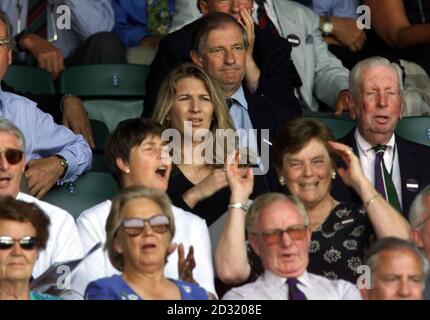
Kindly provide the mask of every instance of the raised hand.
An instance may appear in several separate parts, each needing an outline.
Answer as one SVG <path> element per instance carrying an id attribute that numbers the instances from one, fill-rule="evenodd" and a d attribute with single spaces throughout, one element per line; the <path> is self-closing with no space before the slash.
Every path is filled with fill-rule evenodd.
<path id="1" fill-rule="evenodd" d="M 231 190 L 231 203 L 239 203 L 246 204 L 247 201 L 253 190 L 254 176 L 253 178 L 252 168 L 239 168 L 239 155 L 237 152 L 234 156 L 230 156 L 225 166 L 228 183 Z"/>
<path id="2" fill-rule="evenodd" d="M 337 171 L 341 177 L 345 184 L 357 190 L 363 185 L 364 181 L 367 180 L 362 171 L 360 163 L 358 157 L 354 153 L 349 146 L 336 142 L 330 141 L 329 143 L 331 147 L 336 154 L 341 157 L 347 168 L 338 168 Z"/>

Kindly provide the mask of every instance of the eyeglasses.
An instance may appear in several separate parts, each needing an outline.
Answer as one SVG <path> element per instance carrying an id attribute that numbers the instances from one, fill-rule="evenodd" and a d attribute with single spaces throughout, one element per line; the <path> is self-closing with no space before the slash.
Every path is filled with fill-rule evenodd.
<path id="1" fill-rule="evenodd" d="M 122 225 L 125 231 L 128 236 L 134 237 L 138 236 L 143 233 L 146 223 L 148 223 L 151 228 L 151 230 L 159 234 L 165 234 L 169 229 L 170 224 L 170 220 L 168 216 L 164 215 L 155 215 L 148 219 L 138 218 L 131 218 L 123 220 Z"/>
<path id="2" fill-rule="evenodd" d="M 267 245 L 272 245 L 279 244 L 282 240 L 283 234 L 286 232 L 291 239 L 295 241 L 301 240 L 305 237 L 307 230 L 307 225 L 292 225 L 285 229 L 274 229 L 261 232 L 257 233 L 258 232 L 252 233 L 263 238 Z"/>
<path id="3" fill-rule="evenodd" d="M 0 236 L 0 250 L 7 250 L 12 248 L 15 242 L 18 242 L 22 250 L 33 250 L 36 246 L 36 239 L 35 237 L 27 236 L 23 237 L 20 239 L 13 239 L 12 237 L 8 236 Z"/>
<path id="4" fill-rule="evenodd" d="M 19 150 L 15 149 L 7 149 L 6 151 L 2 152 L 0 152 L 0 156 L 3 152 L 4 154 L 6 159 L 10 165 L 15 165 L 19 163 L 22 160 L 23 156 L 23 152 Z"/>

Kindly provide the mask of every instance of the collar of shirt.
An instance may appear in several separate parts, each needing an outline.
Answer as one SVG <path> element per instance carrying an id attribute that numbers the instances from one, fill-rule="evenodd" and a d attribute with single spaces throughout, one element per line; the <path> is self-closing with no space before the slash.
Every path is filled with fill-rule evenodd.
<path id="1" fill-rule="evenodd" d="M 266 285 L 274 289 L 275 290 L 281 289 L 283 286 L 287 286 L 286 283 L 287 278 L 279 276 L 270 271 L 266 269 L 264 273 L 264 281 Z M 310 282 L 307 271 L 305 271 L 301 276 L 297 277 L 299 284 L 304 286 L 305 287 L 309 287 L 310 283 Z"/>
<path id="2" fill-rule="evenodd" d="M 230 98 L 235 99 L 234 104 L 242 107 L 248 110 L 248 107 L 244 92 L 242 85 L 239 88 Z"/>
<path id="3" fill-rule="evenodd" d="M 360 157 L 364 157 L 370 159 L 374 159 L 375 155 L 375 154 L 372 148 L 374 147 L 369 142 L 365 140 L 359 132 L 357 128 L 356 129 L 354 134 L 355 136 L 355 140 L 356 140 L 359 151 Z M 391 138 L 387 144 L 387 148 L 384 154 L 384 161 L 387 168 L 387 169 L 392 167 L 391 166 L 393 158 L 393 154 L 395 143 L 395 135 L 393 134 Z"/>

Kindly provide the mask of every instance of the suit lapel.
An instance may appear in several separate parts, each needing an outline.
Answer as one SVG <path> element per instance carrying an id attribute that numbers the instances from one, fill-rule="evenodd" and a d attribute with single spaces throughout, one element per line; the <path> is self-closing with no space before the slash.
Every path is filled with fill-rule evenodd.
<path id="1" fill-rule="evenodd" d="M 414 192 L 407 189 L 407 184 L 414 180 L 419 183 L 420 179 L 418 171 L 419 168 L 415 165 L 416 161 L 416 151 L 402 138 L 396 135 L 396 144 L 398 151 L 400 172 L 401 180 L 402 204 L 402 208 L 409 208 L 413 200 L 419 191 Z M 408 216 L 408 212 L 404 212 L 404 216 Z M 418 187 L 421 189 L 422 185 Z"/>

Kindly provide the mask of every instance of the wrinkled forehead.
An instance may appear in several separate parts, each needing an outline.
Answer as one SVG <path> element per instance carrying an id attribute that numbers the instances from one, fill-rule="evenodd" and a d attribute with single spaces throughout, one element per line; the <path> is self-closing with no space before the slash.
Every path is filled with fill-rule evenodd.
<path id="1" fill-rule="evenodd" d="M 292 202 L 288 200 L 279 199 L 274 201 L 267 205 L 261 210 L 257 227 L 262 230 L 268 229 L 281 228 L 286 228 L 292 225 L 304 224 L 304 219 L 296 205 Z"/>
<path id="2" fill-rule="evenodd" d="M 398 74 L 394 68 L 390 66 L 380 65 L 375 66 L 371 66 L 366 68 L 362 71 L 361 78 L 361 84 L 362 88 L 369 88 L 373 87 L 384 88 L 390 88 L 399 89 L 399 81 Z"/>

